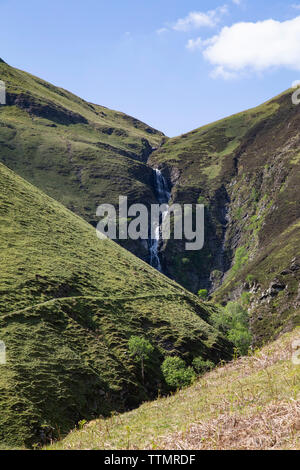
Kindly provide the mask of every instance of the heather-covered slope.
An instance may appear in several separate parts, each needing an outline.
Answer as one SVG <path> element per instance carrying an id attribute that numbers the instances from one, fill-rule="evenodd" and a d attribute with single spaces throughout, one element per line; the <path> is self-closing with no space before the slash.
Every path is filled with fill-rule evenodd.
<path id="1" fill-rule="evenodd" d="M 150 164 L 159 167 L 173 184 L 172 201 L 179 203 L 203 203 L 206 208 L 205 246 L 203 250 L 196 252 L 184 252 L 182 243 L 172 240 L 165 245 L 163 254 L 166 273 L 193 292 L 204 287 L 214 293 L 213 299 L 225 303 L 232 298 L 240 300 L 241 295 L 251 314 L 251 324 L 255 342 L 260 343 L 289 328 L 299 321 L 299 315 L 294 314 L 300 305 L 300 193 L 299 189 L 300 173 L 300 107 L 292 104 L 290 90 L 261 106 L 209 125 L 168 141 L 150 156 Z"/>
<path id="2" fill-rule="evenodd" d="M 7 91 L 7 106 L 0 106 L 0 161 L 49 195 L 57 200 L 90 223 L 96 223 L 96 207 L 102 203 L 118 204 L 119 195 L 127 195 L 130 203 L 137 201 L 148 204 L 155 201 L 152 185 L 152 170 L 145 163 L 153 147 L 157 147 L 163 138 L 163 134 L 132 117 L 85 101 L 63 89 L 54 86 L 38 78 L 0 62 L 0 79 L 5 82 Z M 142 244 L 127 244 L 128 248 L 146 259 L 148 255 L 147 250 Z"/>
<path id="3" fill-rule="evenodd" d="M 195 355 L 217 361 L 231 356 L 231 346 L 220 334 L 205 322 L 210 310 L 191 294 L 110 240 L 99 240 L 93 227 L 11 171 L 0 163 L 0 340 L 5 342 L 7 351 L 7 364 L 0 366 L 0 442 L 2 446 L 29 444 L 42 441 L 47 437 L 62 435 L 82 419 L 91 419 L 114 410 L 123 410 L 157 394 L 158 389 L 165 389 L 160 370 L 161 362 L 166 355 L 176 353 L 190 363 Z M 132 334 L 149 339 L 154 347 L 154 353 L 146 369 L 144 385 L 141 376 L 140 369 L 129 354 L 128 341 Z"/>

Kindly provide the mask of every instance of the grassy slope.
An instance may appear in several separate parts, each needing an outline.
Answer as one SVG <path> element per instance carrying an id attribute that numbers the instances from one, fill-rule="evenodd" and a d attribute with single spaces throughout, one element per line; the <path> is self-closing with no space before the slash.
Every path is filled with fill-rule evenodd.
<path id="1" fill-rule="evenodd" d="M 157 393 L 158 388 L 164 387 L 160 373 L 160 364 L 165 356 L 175 351 L 189 363 L 194 356 L 201 355 L 216 360 L 230 355 L 230 345 L 202 319 L 206 319 L 210 310 L 189 293 L 110 240 L 98 240 L 94 229 L 79 217 L 0 164 L 0 250 L 1 264 L 0 287 L 0 339 L 6 343 L 8 360 L 7 365 L 0 365 L 0 441 L 2 445 L 20 445 L 38 441 L 53 428 L 54 435 L 68 431 L 81 418 L 89 419 L 114 410 L 122 410 L 134 406 Z M 127 341 L 132 334 L 145 336 L 154 344 L 155 352 L 146 372 L 146 383 L 142 384 L 139 368 L 128 354 Z"/>
<path id="2" fill-rule="evenodd" d="M 300 448 L 300 383 L 299 367 L 291 362 L 291 343 L 300 336 L 299 328 L 284 335 L 280 339 L 247 357 L 243 357 L 202 376 L 194 385 L 178 392 L 172 396 L 144 404 L 136 410 L 104 420 L 96 420 L 87 424 L 80 430 L 74 430 L 63 441 L 53 444 L 50 449 L 166 449 L 293 449 Z"/>
<path id="3" fill-rule="evenodd" d="M 295 309 L 300 306 L 299 290 L 300 270 L 299 248 L 300 242 L 299 220 L 300 216 L 299 189 L 300 170 L 299 145 L 300 108 L 291 104 L 291 90 L 258 107 L 230 117 L 168 141 L 150 157 L 150 163 L 160 166 L 173 181 L 173 202 L 194 202 L 204 203 L 206 207 L 206 239 L 204 249 L 199 252 L 186 253 L 179 242 L 170 241 L 165 248 L 165 256 L 168 274 L 190 290 L 196 291 L 200 288 L 217 289 L 214 296 L 217 301 L 226 302 L 230 299 L 238 298 L 243 290 L 251 292 L 252 325 L 256 342 L 262 342 L 298 322 L 300 317 L 295 315 Z M 271 283 L 280 285 L 281 293 L 277 292 L 265 295 Z M 252 281 L 247 285 L 246 278 Z"/>
<path id="4" fill-rule="evenodd" d="M 151 155 L 149 164 L 161 166 L 173 179 L 173 200 L 180 203 L 201 202 L 206 205 L 206 237 L 204 250 L 187 253 L 180 241 L 166 243 L 163 262 L 166 273 L 194 293 L 200 288 L 216 289 L 222 285 L 215 295 L 216 301 L 225 302 L 240 295 L 242 289 L 256 290 L 251 300 L 253 309 L 252 323 L 256 341 L 260 343 L 299 321 L 293 313 L 300 304 L 298 289 L 300 279 L 300 260 L 296 260 L 299 270 L 291 269 L 299 251 L 299 174 L 300 170 L 298 130 L 300 125 L 299 107 L 292 106 L 289 91 L 254 109 L 238 114 L 172 139 L 165 139 L 159 150 Z M 0 77 L 6 82 L 8 91 L 8 106 L 0 108 L 0 158 L 6 165 L 88 221 L 95 223 L 95 207 L 102 202 L 117 203 L 119 194 L 129 195 L 129 202 L 155 203 L 152 187 L 152 170 L 144 163 L 152 146 L 158 146 L 163 136 L 148 126 L 121 113 L 88 103 L 68 92 L 0 62 Z M 123 245 L 146 261 L 149 254 L 144 244 L 127 241 Z M 263 306 L 260 301 L 272 282 L 286 287 L 279 297 L 266 296 Z M 234 259 L 238 247 L 243 255 L 238 263 Z M 245 281 L 249 274 L 253 282 L 247 287 Z M 281 272 L 287 273 L 278 280 Z"/>
<path id="5" fill-rule="evenodd" d="M 127 195 L 131 202 L 155 202 L 152 187 L 152 171 L 145 163 L 153 147 L 157 147 L 163 137 L 162 133 L 139 121 L 122 113 L 89 103 L 64 90 L 22 71 L 13 68 L 2 62 L 0 66 L 0 79 L 6 83 L 7 93 L 7 106 L 0 106 L 0 161 L 49 195 L 57 200 L 89 222 L 96 222 L 95 210 L 97 206 L 104 202 L 116 204 L 120 195 Z"/>

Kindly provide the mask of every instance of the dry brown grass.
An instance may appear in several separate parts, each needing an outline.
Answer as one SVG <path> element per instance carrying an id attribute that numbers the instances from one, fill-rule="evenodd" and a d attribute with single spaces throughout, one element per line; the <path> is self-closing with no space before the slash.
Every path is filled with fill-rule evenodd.
<path id="1" fill-rule="evenodd" d="M 169 434 L 160 443 L 159 448 L 173 450 L 183 449 L 188 450 L 208 450 L 212 449 L 225 450 L 251 450 L 300 449 L 300 400 L 291 399 L 282 401 L 276 400 L 257 412 L 257 405 L 260 401 L 260 393 L 252 397 L 255 404 L 248 406 L 245 413 L 233 413 L 229 410 L 214 419 L 201 421 L 191 424 L 186 431 Z M 232 380 L 236 385 L 236 396 L 241 395 L 245 402 L 247 390 L 242 391 L 240 380 L 263 369 L 268 374 L 268 369 L 274 365 L 290 358 L 292 353 L 291 341 L 288 336 L 254 353 L 251 357 L 244 357 L 231 362 L 205 376 L 207 387 L 212 387 L 217 380 L 223 377 L 227 383 Z M 224 397 L 221 401 L 226 409 L 227 396 Z M 274 381 L 270 380 L 270 393 Z"/>
<path id="2" fill-rule="evenodd" d="M 212 449 L 225 450 L 259 450 L 300 449 L 299 442 L 300 420 L 300 400 L 288 402 L 276 403 L 268 405 L 262 412 L 248 412 L 246 416 L 238 414 L 224 414 L 213 420 L 208 422 L 202 422 L 191 425 L 188 431 L 168 435 L 161 443 L 160 448 L 163 449 L 176 450 L 180 449 L 189 450 L 208 450 Z"/>

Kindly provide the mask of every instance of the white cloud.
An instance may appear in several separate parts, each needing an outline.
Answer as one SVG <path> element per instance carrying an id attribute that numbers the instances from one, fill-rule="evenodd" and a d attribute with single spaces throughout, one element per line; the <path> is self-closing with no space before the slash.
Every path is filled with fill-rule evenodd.
<path id="1" fill-rule="evenodd" d="M 232 0 L 233 3 L 237 5 L 240 5 L 241 4 L 241 0 Z"/>
<path id="2" fill-rule="evenodd" d="M 176 23 L 172 27 L 173 30 L 186 32 L 194 29 L 198 29 L 202 27 L 215 27 L 220 21 L 223 15 L 227 13 L 228 9 L 226 5 L 222 6 L 215 9 L 216 10 L 211 10 L 205 13 L 197 11 L 191 12 L 184 18 L 178 19 Z"/>
<path id="3" fill-rule="evenodd" d="M 237 73 L 228 71 L 222 66 L 218 66 L 212 71 L 211 76 L 213 78 L 218 78 L 220 77 L 226 80 L 237 78 Z"/>
<path id="4" fill-rule="evenodd" d="M 160 35 L 168 31 L 168 29 L 164 27 L 159 29 L 155 32 Z"/>
<path id="5" fill-rule="evenodd" d="M 300 85 L 300 80 L 296 80 L 292 82 L 291 88 L 298 88 Z"/>
<path id="6" fill-rule="evenodd" d="M 186 46 L 188 49 L 193 50 L 201 48 L 205 44 L 205 40 L 204 42 L 200 37 L 194 40 L 192 39 L 191 38 L 188 42 Z"/>
<path id="7" fill-rule="evenodd" d="M 292 4 L 291 7 L 295 9 L 300 9 L 300 4 Z"/>
<path id="8" fill-rule="evenodd" d="M 280 22 L 271 19 L 255 23 L 249 22 L 236 23 L 230 27 L 224 27 L 219 34 L 203 42 L 200 38 L 189 41 L 187 45 L 188 49 L 201 49 L 205 59 L 215 66 L 214 72 L 214 76 L 222 76 L 228 78 L 249 70 L 259 72 L 275 67 L 282 67 L 294 70 L 300 70 L 300 16 L 291 20 Z"/>

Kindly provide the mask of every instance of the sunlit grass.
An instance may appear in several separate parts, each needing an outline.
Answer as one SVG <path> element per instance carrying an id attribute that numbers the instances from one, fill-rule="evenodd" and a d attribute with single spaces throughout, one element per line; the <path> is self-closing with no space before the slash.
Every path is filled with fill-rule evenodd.
<path id="1" fill-rule="evenodd" d="M 238 448 L 245 444 L 238 442 L 233 423 L 232 416 L 246 425 L 238 428 L 240 432 L 247 433 L 246 423 L 255 418 L 264 431 L 267 424 L 262 420 L 267 419 L 272 426 L 272 414 L 270 410 L 278 409 L 287 419 L 282 436 L 276 428 L 272 429 L 272 433 L 280 435 L 274 442 L 276 448 L 293 448 L 299 444 L 300 416 L 299 411 L 300 375 L 299 366 L 294 365 L 291 360 L 291 342 L 300 335 L 300 328 L 291 333 L 286 334 L 274 343 L 246 357 L 240 358 L 205 375 L 195 384 L 168 397 L 144 404 L 137 409 L 128 413 L 116 415 L 108 419 L 99 419 L 86 424 L 81 430 L 74 430 L 63 441 L 52 444 L 49 449 L 135 449 L 194 448 L 224 448 L 219 438 L 224 433 L 231 433 L 236 440 L 236 445 L 227 437 L 225 448 Z M 202 430 L 209 427 L 212 423 L 220 427 L 213 440 L 210 433 L 206 441 L 201 441 L 201 435 L 195 443 L 195 426 L 200 426 Z M 266 440 L 266 446 L 258 440 L 256 448 L 272 447 L 272 441 Z M 251 432 L 247 437 L 253 445 Z"/>

